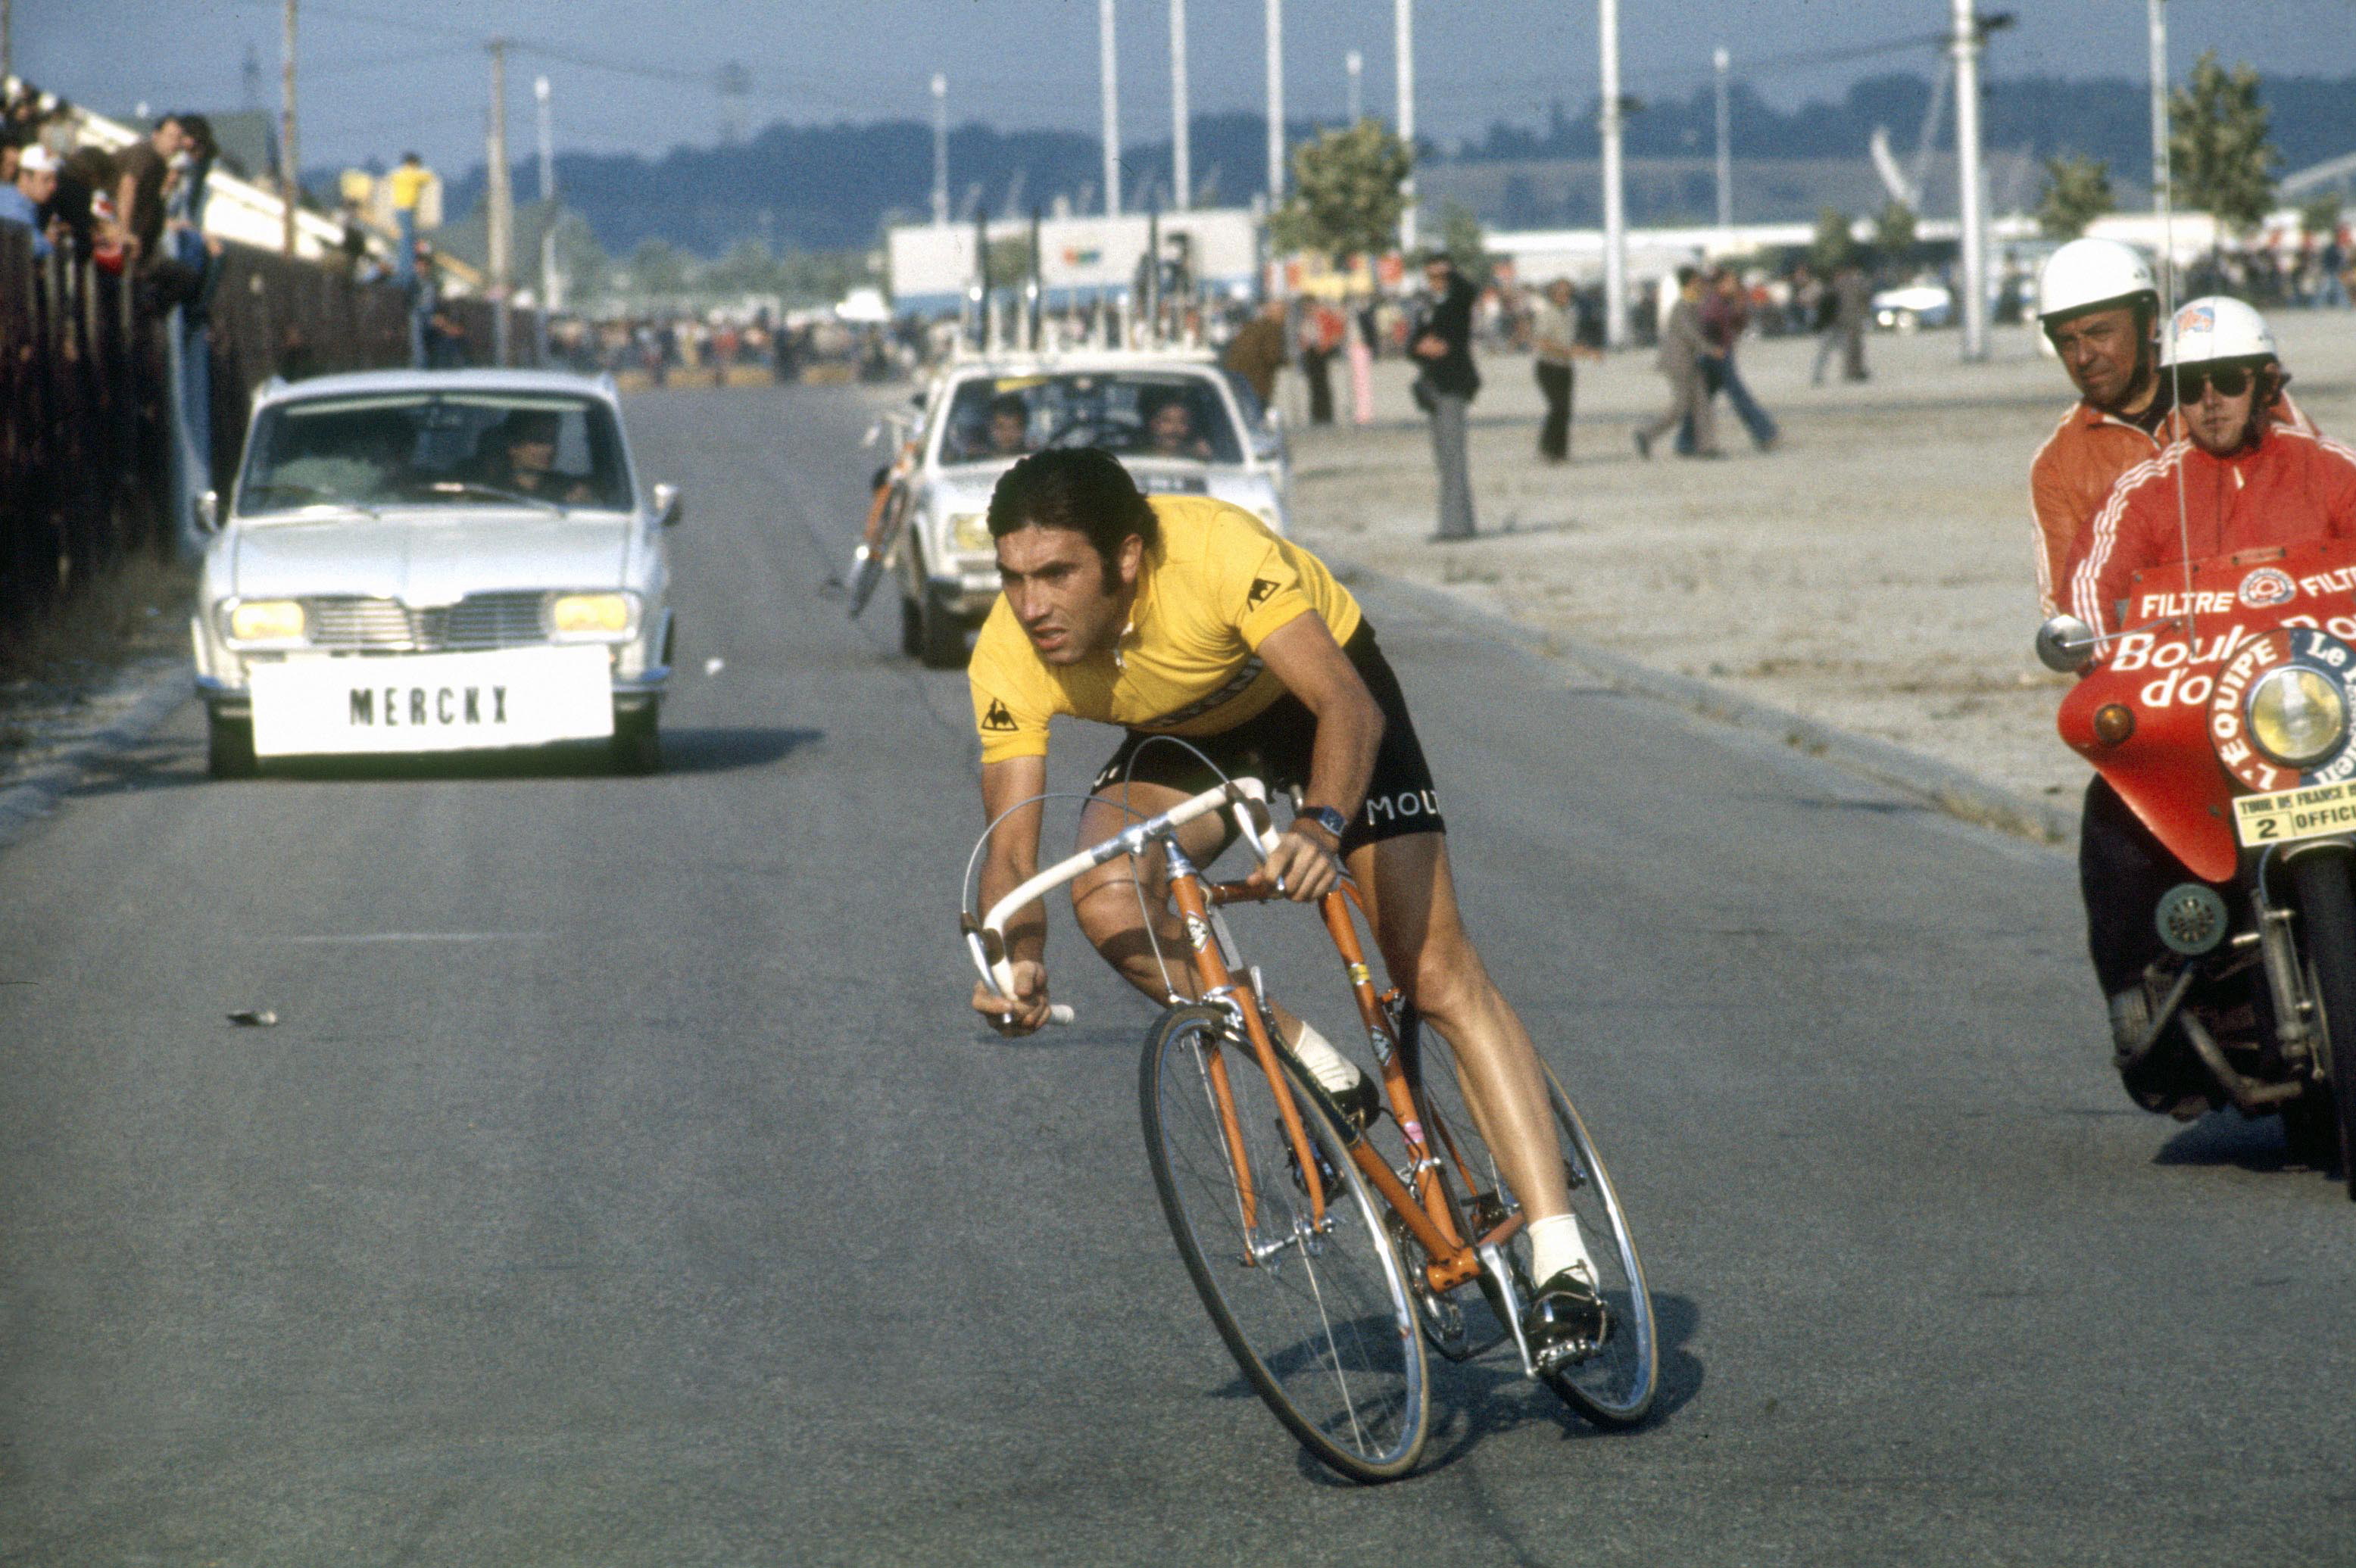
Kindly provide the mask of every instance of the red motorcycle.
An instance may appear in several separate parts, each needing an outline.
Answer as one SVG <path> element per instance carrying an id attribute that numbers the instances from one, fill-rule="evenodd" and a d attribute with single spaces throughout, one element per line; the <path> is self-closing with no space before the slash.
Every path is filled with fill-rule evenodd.
<path id="1" fill-rule="evenodd" d="M 2077 617 L 2056 617 L 2039 632 L 2038 654 L 2051 668 L 2085 673 L 2057 715 L 2061 737 L 2091 763 L 2149 830 L 2200 880 L 2171 888 L 2152 913 L 2168 954 L 2147 973 L 2142 1005 L 2114 1015 L 2122 1071 L 2131 1071 L 2175 1029 L 2215 1085 L 2211 1104 L 2232 1104 L 2248 1116 L 2281 1115 L 2294 1156 L 2320 1167 L 2335 1158 L 2356 1198 L 2356 546 L 2336 539 L 2263 549 L 2138 573 L 2114 636 L 2099 638 Z"/>

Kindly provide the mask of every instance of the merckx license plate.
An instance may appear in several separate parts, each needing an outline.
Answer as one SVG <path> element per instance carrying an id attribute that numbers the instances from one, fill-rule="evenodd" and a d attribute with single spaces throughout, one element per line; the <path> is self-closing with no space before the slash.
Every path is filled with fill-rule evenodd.
<path id="1" fill-rule="evenodd" d="M 536 745 L 560 741 L 604 738 L 613 733 L 610 664 L 606 647 L 592 645 L 466 654 L 308 658 L 252 666 L 251 678 L 255 752 L 262 756 L 438 752 Z"/>
<path id="2" fill-rule="evenodd" d="M 2356 833 L 2356 782 L 2319 784 L 2293 790 L 2239 797 L 2234 803 L 2234 823 L 2238 840 L 2245 847 L 2260 847 L 2341 833 Z"/>

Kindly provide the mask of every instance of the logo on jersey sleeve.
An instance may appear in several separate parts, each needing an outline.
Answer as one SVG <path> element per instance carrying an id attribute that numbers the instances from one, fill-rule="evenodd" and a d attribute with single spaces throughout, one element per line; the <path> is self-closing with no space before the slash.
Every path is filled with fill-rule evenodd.
<path id="1" fill-rule="evenodd" d="M 1255 578 L 1251 584 L 1247 596 L 1247 609 L 1257 609 L 1274 594 L 1281 587 L 1278 581 L 1264 578 Z"/>
<path id="2" fill-rule="evenodd" d="M 1001 699 L 992 699 L 980 722 L 981 730 L 1002 732 L 1013 732 L 1018 729 L 1018 725 Z"/>

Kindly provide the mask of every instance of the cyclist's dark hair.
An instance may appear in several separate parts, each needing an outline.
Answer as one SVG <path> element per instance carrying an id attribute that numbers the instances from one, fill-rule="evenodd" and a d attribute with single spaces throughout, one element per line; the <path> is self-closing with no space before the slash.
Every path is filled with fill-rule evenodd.
<path id="1" fill-rule="evenodd" d="M 1119 552 L 1127 537 L 1137 535 L 1149 550 L 1158 542 L 1158 519 L 1119 461 L 1098 448 L 1057 448 L 1034 453 L 1017 461 L 997 482 L 988 508 L 987 525 L 994 540 L 1025 527 L 1062 528 L 1084 534 L 1103 560 L 1108 579 L 1115 571 Z"/>

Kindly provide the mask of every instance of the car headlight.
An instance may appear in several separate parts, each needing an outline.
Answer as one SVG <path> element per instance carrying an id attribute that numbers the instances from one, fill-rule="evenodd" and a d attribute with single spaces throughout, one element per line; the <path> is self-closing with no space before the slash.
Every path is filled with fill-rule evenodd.
<path id="1" fill-rule="evenodd" d="M 978 554 L 994 553 L 994 541 L 989 530 L 986 513 L 960 513 L 951 515 L 948 519 L 948 530 L 953 548 L 960 553 Z"/>
<path id="2" fill-rule="evenodd" d="M 2252 688 L 2247 709 L 2251 735 L 2260 749 L 2276 763 L 2303 772 L 2337 752 L 2347 738 L 2349 726 L 2348 702 L 2340 686 L 2319 670 L 2292 664 L 2267 674 Z"/>
<path id="3" fill-rule="evenodd" d="M 598 641 L 626 640 L 635 630 L 637 618 L 637 603 L 635 595 L 620 592 L 560 594 L 549 601 L 548 622 L 551 635 L 557 640 Z"/>
<path id="4" fill-rule="evenodd" d="M 254 600 L 231 603 L 223 618 L 226 635 L 230 643 L 245 645 L 296 644 L 305 637 L 305 617 L 300 603 L 291 600 Z"/>

